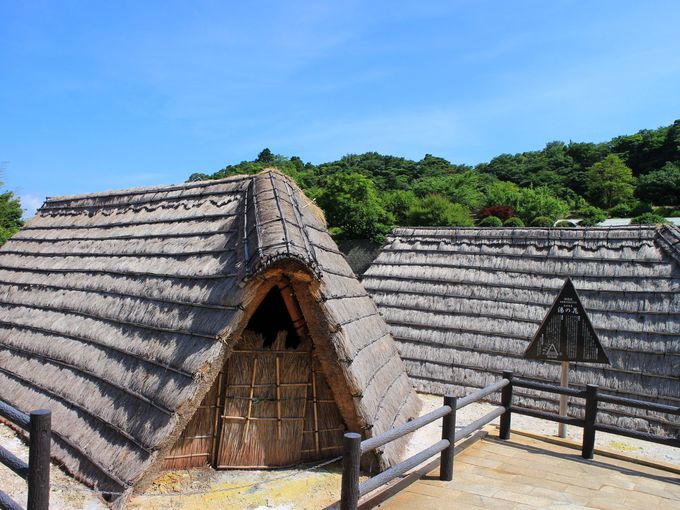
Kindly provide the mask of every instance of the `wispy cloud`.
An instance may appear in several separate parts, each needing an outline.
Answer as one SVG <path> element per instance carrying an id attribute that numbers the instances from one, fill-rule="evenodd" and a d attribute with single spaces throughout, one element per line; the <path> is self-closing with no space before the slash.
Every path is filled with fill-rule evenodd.
<path id="1" fill-rule="evenodd" d="M 30 194 L 24 194 L 19 196 L 22 208 L 24 211 L 24 218 L 29 218 L 35 215 L 36 210 L 44 203 L 45 197 L 41 197 L 36 195 Z"/>

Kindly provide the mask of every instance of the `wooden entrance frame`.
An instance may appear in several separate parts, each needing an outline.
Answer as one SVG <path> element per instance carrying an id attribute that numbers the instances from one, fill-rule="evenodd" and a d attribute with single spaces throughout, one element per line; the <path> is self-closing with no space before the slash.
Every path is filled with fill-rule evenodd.
<path id="1" fill-rule="evenodd" d="M 331 340 L 331 334 L 337 332 L 338 327 L 330 322 L 324 313 L 319 291 L 319 283 L 302 264 L 290 260 L 272 266 L 261 274 L 251 279 L 246 285 L 245 293 L 249 298 L 237 330 L 230 334 L 216 366 L 211 367 L 211 374 L 204 397 L 212 392 L 216 384 L 223 386 L 221 371 L 232 354 L 250 319 L 270 291 L 275 287 L 279 288 L 288 313 L 299 336 L 308 335 L 313 345 L 314 355 L 330 389 L 335 403 L 347 430 L 364 430 L 355 408 L 352 385 L 339 359 Z M 214 406 L 199 405 L 195 411 L 209 407 L 214 409 L 212 424 L 210 452 L 186 455 L 172 455 L 183 439 L 192 440 L 205 436 L 185 437 L 183 432 L 172 447 L 168 449 L 163 462 L 163 469 L 182 469 L 206 464 L 216 466 L 222 422 L 219 418 L 224 401 L 219 389 Z M 320 446 L 319 433 L 318 424 L 318 416 L 315 414 L 314 443 L 317 453 L 325 449 Z M 316 372 L 312 363 L 312 393 L 316 388 Z M 198 458 L 208 458 L 208 462 L 198 463 L 191 461 L 194 456 Z M 317 402 L 328 402 L 317 399 L 313 394 L 314 408 L 315 412 Z M 184 426 L 188 429 L 195 415 Z M 272 466 L 247 466 L 253 468 Z M 189 458 L 188 462 L 183 462 L 182 458 Z"/>

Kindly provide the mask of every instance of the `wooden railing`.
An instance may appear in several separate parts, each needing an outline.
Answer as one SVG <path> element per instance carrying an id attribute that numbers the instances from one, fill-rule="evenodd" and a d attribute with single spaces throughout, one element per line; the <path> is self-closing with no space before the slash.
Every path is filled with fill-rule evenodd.
<path id="1" fill-rule="evenodd" d="M 29 459 L 26 463 L 4 448 L 0 447 L 0 462 L 9 468 L 28 483 L 27 510 L 48 510 L 49 504 L 49 481 L 51 434 L 51 414 L 49 410 L 36 410 L 27 415 L 4 402 L 0 401 L 0 416 L 6 420 L 23 429 L 29 433 Z M 0 510 L 23 510 L 23 508 L 4 492 L 0 489 Z"/>
<path id="2" fill-rule="evenodd" d="M 666 437 L 597 423 L 598 406 L 600 402 L 613 404 L 680 416 L 680 406 L 672 406 L 601 393 L 597 385 L 587 385 L 585 390 L 552 385 L 513 377 L 512 372 L 504 372 L 503 377 L 511 382 L 504 389 L 503 404 L 508 410 L 501 418 L 500 439 L 510 439 L 510 425 L 512 413 L 538 418 L 580 427 L 584 428 L 582 444 L 582 457 L 586 459 L 592 459 L 594 454 L 595 434 L 599 431 L 657 443 L 680 448 L 680 439 L 672 437 Z M 514 386 L 585 399 L 585 414 L 583 419 L 519 407 L 512 405 L 512 395 Z"/>
<path id="3" fill-rule="evenodd" d="M 503 379 L 460 399 L 452 396 L 445 396 L 443 406 L 409 422 L 363 441 L 360 434 L 348 433 L 344 434 L 342 484 L 340 506 L 341 510 L 357 510 L 359 498 L 377 489 L 437 454 L 441 454 L 440 480 L 451 481 L 453 477 L 454 443 L 475 432 L 507 411 L 505 407 L 498 407 L 479 419 L 456 432 L 456 411 L 472 403 L 480 400 L 508 385 L 511 381 Z M 360 484 L 360 461 L 362 455 L 414 431 L 439 419 L 443 419 L 442 430 L 442 439 L 433 445 Z"/>
<path id="4" fill-rule="evenodd" d="M 454 444 L 478 430 L 500 416 L 499 438 L 506 440 L 510 438 L 510 426 L 513 413 L 583 427 L 582 457 L 588 459 L 593 457 L 596 430 L 671 446 L 680 447 L 680 439 L 660 436 L 596 423 L 599 401 L 680 416 L 680 406 L 671 406 L 600 393 L 597 385 L 587 385 L 585 391 L 512 377 L 514 372 L 507 371 L 499 381 L 459 399 L 452 396 L 445 396 L 443 406 L 405 424 L 363 441 L 358 433 L 345 433 L 344 441 L 340 510 L 357 510 L 359 498 L 377 489 L 436 455 L 441 453 L 440 470 L 440 480 L 451 481 L 453 476 Z M 443 419 L 442 440 L 360 484 L 360 461 L 363 454 L 404 436 L 441 418 Z M 519 407 L 512 405 L 514 386 L 585 399 L 585 415 L 583 419 Z M 469 404 L 477 402 L 501 389 L 501 406 L 456 432 L 456 411 Z"/>

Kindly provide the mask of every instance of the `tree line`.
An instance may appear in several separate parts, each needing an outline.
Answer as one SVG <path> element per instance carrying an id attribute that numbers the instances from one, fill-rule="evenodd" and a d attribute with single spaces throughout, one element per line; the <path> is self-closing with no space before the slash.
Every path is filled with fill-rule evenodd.
<path id="1" fill-rule="evenodd" d="M 513 154 L 501 154 L 490 161 L 473 166 L 452 163 L 443 158 L 428 154 L 419 161 L 371 152 L 359 155 L 349 154 L 336 161 L 314 165 L 297 156 L 287 157 L 263 149 L 254 160 L 227 166 L 211 174 L 193 173 L 189 181 L 222 178 L 239 174 L 252 174 L 273 166 L 292 178 L 324 210 L 332 233 L 339 238 L 366 238 L 379 239 L 394 226 L 551 226 L 558 220 L 569 217 L 582 219 L 580 225 L 591 226 L 609 217 L 634 217 L 637 223 L 660 223 L 669 215 L 679 215 L 680 199 L 680 119 L 673 124 L 653 130 L 642 130 L 635 134 L 616 137 L 605 143 L 549 142 L 542 150 Z"/>

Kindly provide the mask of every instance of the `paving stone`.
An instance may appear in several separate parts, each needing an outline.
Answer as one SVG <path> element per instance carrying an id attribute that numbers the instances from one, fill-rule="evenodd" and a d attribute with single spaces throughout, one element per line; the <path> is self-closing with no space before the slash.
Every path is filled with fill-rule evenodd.
<path id="1" fill-rule="evenodd" d="M 527 505 L 538 508 L 544 508 L 553 502 L 548 498 L 506 490 L 502 490 L 497 492 L 494 496 L 495 499 L 500 499 L 516 503 Z"/>
<path id="2" fill-rule="evenodd" d="M 454 465 L 454 480 L 450 482 L 437 481 L 438 469 L 433 471 L 429 479 L 418 481 L 406 490 L 380 506 L 389 510 L 470 509 L 505 509 L 596 510 L 629 510 L 633 509 L 652 510 L 680 509 L 680 477 L 672 473 L 626 461 L 602 456 L 594 461 L 585 461 L 575 456 L 573 449 L 518 436 L 519 447 L 495 441 L 482 441 L 457 456 Z"/>

